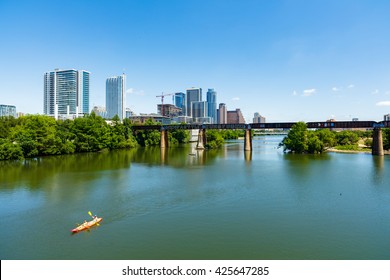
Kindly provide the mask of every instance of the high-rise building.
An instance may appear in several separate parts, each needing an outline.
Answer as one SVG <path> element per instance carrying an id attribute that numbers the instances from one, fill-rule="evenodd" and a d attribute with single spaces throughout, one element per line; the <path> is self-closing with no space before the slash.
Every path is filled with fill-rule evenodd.
<path id="1" fill-rule="evenodd" d="M 197 102 L 192 102 L 192 118 L 204 118 L 206 117 L 207 107 L 207 102 L 205 101 L 195 101 Z"/>
<path id="2" fill-rule="evenodd" d="M 2 117 L 11 116 L 17 118 L 16 107 L 12 105 L 8 105 L 0 104 L 0 117 Z"/>
<path id="3" fill-rule="evenodd" d="M 125 95 L 126 81 L 126 77 L 123 73 L 123 75 L 111 77 L 106 80 L 106 102 L 107 118 L 112 119 L 116 114 L 120 118 L 121 122 L 126 116 L 126 102 Z"/>
<path id="4" fill-rule="evenodd" d="M 44 114 L 57 117 L 63 115 L 71 116 L 70 115 L 76 116 L 79 114 L 89 114 L 89 87 L 90 71 L 70 69 L 66 70 L 54 69 L 56 70 L 44 73 Z"/>
<path id="5" fill-rule="evenodd" d="M 226 124 L 227 122 L 227 108 L 225 103 L 221 103 L 220 102 L 219 107 L 217 114 L 217 123 L 222 124 Z"/>
<path id="6" fill-rule="evenodd" d="M 179 93 L 175 93 L 174 98 L 174 105 L 179 108 L 181 109 L 181 113 L 184 117 L 186 114 L 186 94 L 182 92 L 177 92 Z"/>
<path id="7" fill-rule="evenodd" d="M 207 94 L 207 116 L 211 118 L 211 122 L 213 123 L 217 123 L 217 92 L 213 89 L 208 89 Z"/>
<path id="8" fill-rule="evenodd" d="M 257 111 L 256 113 L 254 113 L 253 123 L 265 123 L 266 121 L 265 117 L 261 116 Z"/>
<path id="9" fill-rule="evenodd" d="M 245 123 L 245 119 L 243 117 L 242 113 L 240 109 L 237 109 L 233 111 L 227 111 L 227 123 L 230 124 L 240 124 Z"/>
<path id="10" fill-rule="evenodd" d="M 193 102 L 197 102 L 202 100 L 202 89 L 200 88 L 192 88 L 186 90 L 187 115 L 191 117 L 193 117 L 192 111 L 192 107 L 191 103 Z"/>
<path id="11" fill-rule="evenodd" d="M 384 114 L 384 121 L 390 121 L 390 114 L 386 114 L 385 116 Z"/>

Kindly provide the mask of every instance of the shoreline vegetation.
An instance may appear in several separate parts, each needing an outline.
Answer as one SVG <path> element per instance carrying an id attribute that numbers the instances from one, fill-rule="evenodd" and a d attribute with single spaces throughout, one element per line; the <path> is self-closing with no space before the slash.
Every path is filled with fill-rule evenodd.
<path id="1" fill-rule="evenodd" d="M 43 156 L 105 151 L 105 150 L 130 149 L 139 146 L 160 146 L 160 130 L 145 130 L 133 132 L 132 127 L 133 123 L 126 119 L 122 122 L 116 115 L 109 123 L 101 117 L 92 113 L 83 117 L 72 120 L 56 120 L 51 117 L 43 115 L 29 115 L 17 118 L 11 117 L 0 117 L 0 161 L 7 160 L 18 160 Z M 337 132 L 324 129 L 314 131 L 308 130 L 305 123 L 301 122 L 294 125 L 279 145 L 285 152 L 300 153 L 345 152 L 369 152 L 372 144 L 372 131 L 345 131 Z M 207 142 L 205 149 L 217 149 L 223 146 L 226 139 L 243 139 L 245 130 L 221 130 L 211 129 L 206 131 Z M 169 146 L 173 147 L 190 141 L 190 131 L 177 129 L 169 132 L 168 137 Z M 383 129 L 383 140 L 385 153 L 390 155 L 390 129 Z M 144 125 L 153 125 L 158 124 L 149 119 Z"/>
<path id="2" fill-rule="evenodd" d="M 287 135 L 278 146 L 283 148 L 284 152 L 295 153 L 300 153 L 317 154 L 325 152 L 356 153 L 371 153 L 372 143 L 372 130 L 360 131 L 362 130 L 353 130 L 332 131 L 328 129 L 312 130 L 308 130 L 307 125 L 303 122 L 298 122 L 292 127 Z M 383 146 L 385 154 L 390 154 L 390 129 L 386 128 L 382 130 L 383 132 Z"/>
<path id="3" fill-rule="evenodd" d="M 11 117 L 0 117 L 0 161 L 7 160 L 19 160 L 43 156 L 105 151 L 105 150 L 128 149 L 134 148 L 138 146 L 156 146 L 160 145 L 160 131 L 156 130 L 145 130 L 133 132 L 132 127 L 133 123 L 126 118 L 122 123 L 117 115 L 109 123 L 101 117 L 92 113 L 81 118 L 77 118 L 73 120 L 56 120 L 51 117 L 43 115 L 28 115 L 17 118 Z M 236 139 L 244 135 L 244 131 L 238 130 L 207 130 L 207 140 L 206 149 L 215 149 L 221 147 L 224 143 L 224 139 Z M 169 131 L 168 136 L 169 146 L 173 147 L 190 141 L 190 132 L 186 130 L 178 130 Z M 148 120 L 144 125 L 154 125 L 158 123 Z"/>

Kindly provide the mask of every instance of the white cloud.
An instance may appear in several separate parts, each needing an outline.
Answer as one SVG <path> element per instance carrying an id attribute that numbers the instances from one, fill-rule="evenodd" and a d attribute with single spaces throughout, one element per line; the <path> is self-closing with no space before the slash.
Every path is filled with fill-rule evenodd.
<path id="1" fill-rule="evenodd" d="M 297 96 L 298 94 L 295 89 L 292 94 L 293 96 Z"/>
<path id="2" fill-rule="evenodd" d="M 304 90 L 302 95 L 308 97 L 306 96 L 311 96 L 316 93 L 316 89 L 312 88 L 314 89 L 308 89 Z"/>
<path id="3" fill-rule="evenodd" d="M 370 93 L 373 95 L 375 95 L 379 93 L 379 90 L 377 89 L 372 92 Z"/>
<path id="4" fill-rule="evenodd" d="M 376 106 L 390 106 L 390 101 L 381 101 L 377 103 L 376 102 Z"/>
<path id="5" fill-rule="evenodd" d="M 239 97 L 235 97 L 231 99 L 234 101 L 239 101 L 241 99 Z"/>
<path id="6" fill-rule="evenodd" d="M 351 84 L 347 87 L 350 88 L 354 88 L 356 86 L 353 84 Z"/>
<path id="7" fill-rule="evenodd" d="M 128 94 L 132 94 L 134 91 L 134 89 L 132 88 L 130 88 L 126 90 L 127 95 Z"/>
<path id="8" fill-rule="evenodd" d="M 332 91 L 337 92 L 341 90 L 341 88 L 335 87 L 334 88 L 333 86 Z"/>

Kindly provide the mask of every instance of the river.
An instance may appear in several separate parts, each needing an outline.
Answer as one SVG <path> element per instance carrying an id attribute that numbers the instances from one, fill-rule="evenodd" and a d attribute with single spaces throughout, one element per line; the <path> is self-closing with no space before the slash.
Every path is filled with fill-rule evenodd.
<path id="1" fill-rule="evenodd" d="M 157 148 L 141 148 L 130 150 L 37 158 L 19 162 L 0 162 L 0 259 L 224 259 L 390 259 L 390 156 L 374 157 L 368 154 L 348 154 L 328 153 L 321 155 L 301 155 L 285 154 L 277 146 L 281 140 L 281 136 L 260 136 L 253 139 L 253 150 L 250 154 L 243 151 L 243 140 L 230 141 L 219 151 L 195 151 L 192 144 L 161 150 Z M 69 230 L 89 218 L 88 211 L 104 218 L 100 226 L 72 235 Z"/>

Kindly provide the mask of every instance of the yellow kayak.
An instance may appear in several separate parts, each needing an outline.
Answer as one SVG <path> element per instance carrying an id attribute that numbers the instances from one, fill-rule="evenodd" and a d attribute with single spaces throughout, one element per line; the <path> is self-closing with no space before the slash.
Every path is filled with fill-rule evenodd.
<path id="1" fill-rule="evenodd" d="M 92 220 L 87 222 L 85 222 L 79 226 L 71 230 L 72 233 L 75 233 L 88 229 L 97 224 L 101 221 L 102 221 L 102 218 L 96 217 Z"/>

